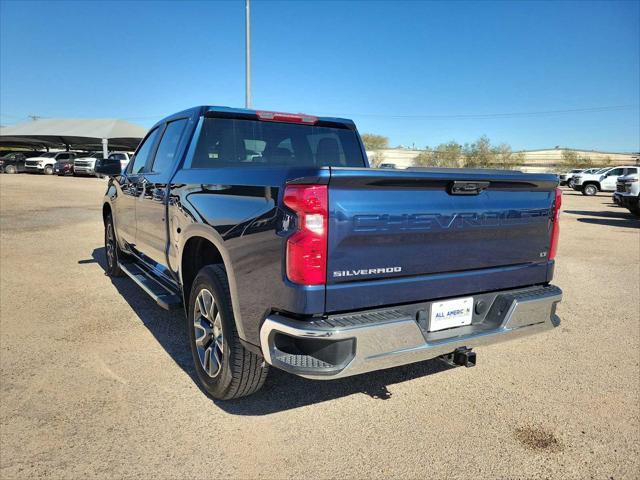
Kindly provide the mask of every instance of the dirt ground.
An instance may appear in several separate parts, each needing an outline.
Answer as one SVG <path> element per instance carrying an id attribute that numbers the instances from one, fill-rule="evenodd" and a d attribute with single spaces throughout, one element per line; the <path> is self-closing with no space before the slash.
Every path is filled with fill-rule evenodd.
<path id="1" fill-rule="evenodd" d="M 103 229 L 100 210 L 105 181 L 92 178 L 63 178 L 21 174 L 0 177 L 0 479 L 44 477 L 59 478 L 103 477 L 176 478 L 360 478 L 383 477 L 420 478 L 494 477 L 597 478 L 638 478 L 640 470 L 640 222 L 612 204 L 608 193 L 589 198 L 565 190 L 555 282 L 565 291 L 558 313 L 563 325 L 549 333 L 479 349 L 477 367 L 450 369 L 437 360 L 331 382 L 312 382 L 273 369 L 262 392 L 235 402 L 212 402 L 195 386 L 182 312 L 169 313 L 160 309 L 127 278 L 111 280 L 104 275 Z"/>

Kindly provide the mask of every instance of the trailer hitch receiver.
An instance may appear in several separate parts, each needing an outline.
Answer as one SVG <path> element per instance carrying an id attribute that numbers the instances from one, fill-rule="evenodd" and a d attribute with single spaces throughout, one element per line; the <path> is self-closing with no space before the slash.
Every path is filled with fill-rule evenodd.
<path id="1" fill-rule="evenodd" d="M 440 357 L 441 360 L 448 364 L 452 366 L 464 366 L 468 368 L 472 367 L 476 365 L 476 353 L 470 349 L 465 347 L 462 347 L 457 349 L 453 352 L 444 355 Z"/>

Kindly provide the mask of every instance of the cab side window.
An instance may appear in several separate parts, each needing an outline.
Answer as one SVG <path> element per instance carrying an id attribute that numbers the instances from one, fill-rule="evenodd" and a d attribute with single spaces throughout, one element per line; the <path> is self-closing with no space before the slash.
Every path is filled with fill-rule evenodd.
<path id="1" fill-rule="evenodd" d="M 156 139 L 158 134 L 158 128 L 156 128 L 145 139 L 135 155 L 134 162 L 131 169 L 128 171 L 132 174 L 138 174 L 144 172 L 144 168 L 149 157 L 155 144 Z"/>

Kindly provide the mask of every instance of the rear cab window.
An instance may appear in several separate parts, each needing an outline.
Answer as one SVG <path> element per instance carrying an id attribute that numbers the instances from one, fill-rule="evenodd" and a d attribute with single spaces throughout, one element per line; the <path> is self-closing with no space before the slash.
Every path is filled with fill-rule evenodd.
<path id="1" fill-rule="evenodd" d="M 194 154 L 186 168 L 251 167 L 269 166 L 364 167 L 365 162 L 359 140 L 355 131 L 346 127 L 301 124 L 243 119 L 219 118 L 204 118 L 203 123 Z"/>

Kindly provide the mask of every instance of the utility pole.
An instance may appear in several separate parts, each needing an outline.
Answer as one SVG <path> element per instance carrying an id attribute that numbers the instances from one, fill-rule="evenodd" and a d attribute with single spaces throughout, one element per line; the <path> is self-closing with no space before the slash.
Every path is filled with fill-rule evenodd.
<path id="1" fill-rule="evenodd" d="M 245 54 L 245 65 L 246 75 L 245 80 L 246 84 L 245 99 L 245 108 L 249 109 L 252 108 L 251 85 L 251 58 L 250 49 L 251 45 L 250 32 L 250 0 L 245 0 L 245 41 L 246 45 Z"/>

